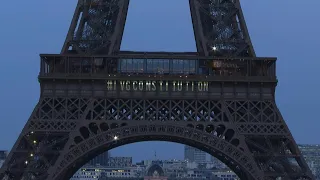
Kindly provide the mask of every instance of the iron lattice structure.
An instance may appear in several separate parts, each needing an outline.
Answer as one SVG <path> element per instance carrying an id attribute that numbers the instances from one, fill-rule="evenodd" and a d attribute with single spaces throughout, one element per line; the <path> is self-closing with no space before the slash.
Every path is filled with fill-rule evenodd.
<path id="1" fill-rule="evenodd" d="M 134 142 L 156 140 L 177 142 L 196 147 L 213 155 L 230 167 L 241 179 L 248 180 L 295 179 L 314 179 L 275 103 L 275 90 L 277 83 L 275 71 L 276 58 L 256 57 L 238 0 L 190 0 L 190 6 L 194 31 L 198 52 L 183 53 L 131 52 L 119 51 L 129 4 L 129 0 L 79 0 L 65 43 L 60 54 L 42 54 L 39 78 L 41 89 L 40 99 L 9 155 L 2 168 L 0 178 L 19 180 L 39 179 L 58 180 L 70 178 L 76 170 L 98 154 L 116 147 Z"/>

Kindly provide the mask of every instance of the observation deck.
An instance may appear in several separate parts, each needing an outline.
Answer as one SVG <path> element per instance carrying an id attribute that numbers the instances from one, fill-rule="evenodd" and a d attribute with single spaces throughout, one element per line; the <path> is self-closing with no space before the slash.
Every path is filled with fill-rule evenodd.
<path id="1" fill-rule="evenodd" d="M 85 55 L 41 54 L 41 67 L 39 78 L 42 88 L 42 95 L 50 95 L 67 96 L 71 95 L 76 96 L 91 96 L 131 98 L 133 97 L 160 98 L 174 98 L 178 99 L 185 98 L 214 98 L 221 99 L 222 95 L 225 98 L 266 98 L 270 99 L 274 98 L 274 91 L 277 83 L 276 74 L 276 58 L 235 58 L 207 57 L 199 56 L 195 53 L 141 52 L 127 52 L 123 51 L 116 55 Z"/>
<path id="2" fill-rule="evenodd" d="M 221 81 L 242 82 L 276 82 L 276 58 L 259 57 L 249 58 L 241 58 L 209 57 L 199 56 L 195 53 L 191 52 L 183 53 L 153 52 L 143 53 L 145 52 L 133 52 L 123 51 L 116 55 L 96 55 L 92 56 L 88 55 L 73 55 L 51 54 L 41 54 L 41 68 L 39 76 L 39 80 L 52 79 L 79 79 L 83 80 L 88 79 L 118 79 L 124 76 L 126 79 L 147 80 L 149 77 L 158 79 L 179 80 L 182 78 L 192 80 Z"/>

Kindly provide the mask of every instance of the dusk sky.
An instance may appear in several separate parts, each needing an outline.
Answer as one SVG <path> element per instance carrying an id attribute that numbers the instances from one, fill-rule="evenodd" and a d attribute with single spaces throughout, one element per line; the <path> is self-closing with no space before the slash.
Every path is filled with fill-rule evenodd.
<path id="1" fill-rule="evenodd" d="M 320 144 L 320 120 L 319 116 L 320 98 L 320 53 L 320 16 L 319 12 L 320 0 L 241 0 L 246 21 L 257 56 L 278 57 L 277 72 L 279 82 L 276 93 L 276 102 L 297 143 L 304 143 Z M 47 0 L 13 1 L 1 1 L 0 10 L 0 101 L 0 149 L 10 150 L 28 119 L 39 98 L 39 84 L 37 78 L 40 62 L 39 53 L 60 53 L 66 35 L 78 0 Z M 121 50 L 150 51 L 196 51 L 188 0 L 131 0 Z M 132 144 L 120 147 L 111 151 L 112 155 L 119 156 L 134 156 L 134 161 L 153 158 L 155 149 L 159 158 L 183 158 L 183 145 L 166 142 L 145 142 Z"/>

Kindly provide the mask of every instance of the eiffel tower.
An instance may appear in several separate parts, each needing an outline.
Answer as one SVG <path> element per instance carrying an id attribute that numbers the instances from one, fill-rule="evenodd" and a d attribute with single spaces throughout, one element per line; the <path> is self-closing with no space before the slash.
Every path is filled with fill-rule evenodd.
<path id="1" fill-rule="evenodd" d="M 99 154 L 110 149 L 133 142 L 158 140 L 176 142 L 195 147 L 208 153 L 219 159 L 236 173 L 242 180 L 272 180 L 315 179 L 299 150 L 275 102 L 275 89 L 277 85 L 276 70 L 276 58 L 256 57 L 248 32 L 239 0 L 189 0 L 197 51 L 181 53 L 171 52 L 144 52 L 120 51 L 120 47 L 129 4 L 129 0 L 78 0 L 78 2 L 69 31 L 60 54 L 41 54 L 41 67 L 39 77 L 41 89 L 40 99 L 8 156 L 1 170 L 0 179 L 25 180 L 61 180 L 68 179 L 84 164 Z"/>

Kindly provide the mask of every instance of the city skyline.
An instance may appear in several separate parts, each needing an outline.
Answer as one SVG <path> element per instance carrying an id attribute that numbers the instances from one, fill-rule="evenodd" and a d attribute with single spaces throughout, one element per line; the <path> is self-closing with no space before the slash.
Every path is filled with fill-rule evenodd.
<path id="1" fill-rule="evenodd" d="M 277 3 L 281 6 L 273 9 L 273 18 L 260 15 L 271 9 L 273 1 L 269 2 L 260 2 L 242 1 L 244 12 L 251 37 L 256 49 L 258 56 L 277 56 L 279 60 L 278 67 L 278 74 L 280 81 L 277 91 L 277 101 L 285 119 L 297 142 L 302 143 L 315 144 L 319 143 L 317 138 L 320 134 L 317 130 L 316 102 L 311 102 L 312 98 L 320 101 L 320 97 L 312 97 L 319 89 L 319 84 L 310 83 L 317 82 L 316 74 L 319 63 L 316 59 L 316 48 L 313 52 L 311 48 L 319 47 L 319 41 L 311 41 L 311 33 L 304 34 L 304 39 L 300 38 L 298 44 L 315 43 L 307 47 L 296 45 L 292 45 L 294 32 L 303 31 L 307 29 L 293 29 L 284 25 L 284 21 L 293 23 L 297 20 L 289 20 L 299 6 L 304 7 L 302 3 L 294 2 L 289 5 L 283 2 Z M 26 10 L 26 20 L 37 18 L 42 24 L 27 21 L 32 24 L 26 28 L 24 33 L 15 31 L 7 32 L 3 29 L 1 35 L 8 34 L 13 36 L 1 37 L 0 47 L 4 53 L 4 63 L 0 72 L 1 76 L 1 82 L 8 84 L 2 88 L 1 99 L 2 112 L 0 116 L 0 148 L 10 150 L 36 103 L 39 95 L 39 85 L 36 79 L 39 69 L 39 53 L 59 53 L 68 28 L 76 2 L 66 2 L 60 13 L 56 13 L 51 7 L 59 7 L 62 1 L 52 2 L 46 2 L 34 1 L 27 4 L 41 4 L 45 9 L 38 9 L 34 12 Z M 149 51 L 153 50 L 162 51 L 195 51 L 195 44 L 190 20 L 187 14 L 189 10 L 188 3 L 181 1 L 170 3 L 173 7 L 164 7 L 165 2 L 150 3 L 133 1 L 130 5 L 128 18 L 123 40 L 122 50 L 130 50 Z M 115 149 L 111 152 L 127 154 L 137 152 L 141 155 L 146 155 L 145 149 L 151 148 L 171 152 L 162 156 L 173 156 L 179 156 L 179 148 L 183 149 L 183 145 L 171 143 L 156 142 L 148 143 L 132 144 Z M 155 11 L 153 15 L 160 23 L 147 28 L 149 32 L 162 29 L 156 33 L 165 34 L 166 40 L 173 39 L 169 43 L 156 38 L 154 33 L 143 32 L 143 27 L 147 27 L 139 18 L 144 11 Z M 296 80 L 300 80 L 300 85 L 308 85 L 315 88 L 306 89 L 301 87 L 296 88 Z M 291 9 L 286 7 L 287 15 L 279 16 L 282 12 L 281 5 L 288 5 Z M 311 16 L 315 9 L 302 14 L 301 20 Z M 295 52 L 296 47 L 302 52 L 310 51 L 315 53 L 290 54 Z M 19 113 L 11 114 L 17 107 L 14 101 L 19 101 Z M 48 10 L 46 16 L 49 20 L 36 17 Z M 39 38 L 33 41 L 32 37 L 19 37 L 26 33 Z M 303 111 L 310 113 L 313 118 L 303 119 L 305 115 Z M 320 29 L 319 25 L 307 30 L 316 32 Z M 316 7 L 320 3 L 314 0 L 309 2 L 315 4 L 311 8 Z M 151 9 L 143 9 L 142 3 L 148 4 Z M 161 28 L 168 23 L 173 27 L 166 29 Z M 165 10 L 168 14 L 160 15 L 161 10 Z M 17 40 L 9 41 L 9 37 L 16 37 Z M 5 2 L 9 6 L 14 5 L 14 2 Z M 306 66 L 301 66 L 301 60 L 303 59 Z M 292 31 L 291 35 L 286 33 L 286 29 Z M 284 53 L 279 50 L 285 45 Z M 259 18 L 264 19 L 265 23 L 257 20 Z M 1 13 L 11 13 L 4 9 Z M 13 22 L 7 22 L 17 28 Z M 303 97 L 295 97 L 299 94 L 303 94 Z M 0 19 L 4 22 L 5 14 Z M 174 22 L 181 22 L 178 27 Z M 21 95 L 21 88 L 26 92 Z M 256 6 L 259 10 L 249 8 Z M 286 68 L 289 62 L 291 68 Z M 9 91 L 12 95 L 6 96 Z M 303 80 L 308 77 L 309 81 Z M 298 73 L 302 70 L 304 74 Z M 181 12 L 176 12 L 178 8 Z M 163 145 L 168 148 L 163 149 Z M 23 39 L 22 43 L 19 38 Z M 175 30 L 172 34 L 171 30 Z M 10 42 L 5 44 L 2 42 Z"/>

